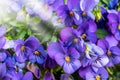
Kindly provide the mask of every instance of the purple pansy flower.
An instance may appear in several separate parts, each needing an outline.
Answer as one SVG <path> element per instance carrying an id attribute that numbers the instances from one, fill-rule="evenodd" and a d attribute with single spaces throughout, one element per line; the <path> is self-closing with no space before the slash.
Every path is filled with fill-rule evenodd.
<path id="1" fill-rule="evenodd" d="M 97 37 L 95 33 L 97 29 L 97 27 L 95 23 L 91 20 L 83 24 L 78 27 L 78 30 L 83 40 L 88 41 L 95 43 L 97 41 Z"/>
<path id="2" fill-rule="evenodd" d="M 85 78 L 86 76 L 85 80 L 107 80 L 108 76 L 108 72 L 103 68 L 99 68 L 97 72 L 93 72 L 91 71 L 87 72 Z"/>
<path id="3" fill-rule="evenodd" d="M 68 28 L 63 29 L 60 33 L 60 37 L 63 43 L 65 43 L 65 47 L 69 47 L 68 48 L 72 46 L 76 48 L 79 52 L 83 52 L 84 50 L 84 44 L 83 46 L 84 41 L 83 40 L 80 36 L 80 32 L 79 32 L 75 29 L 67 27 Z"/>
<path id="4" fill-rule="evenodd" d="M 63 66 L 64 73 L 65 72 L 69 74 L 71 74 L 75 72 L 76 70 L 80 68 L 81 64 L 79 60 L 77 59 L 80 57 L 80 53 L 79 55 L 78 50 L 77 52 L 75 48 L 68 48 L 70 49 L 63 47 L 64 46 L 59 44 L 61 43 L 54 42 L 52 43 L 48 46 L 48 47 L 47 51 L 49 56 L 54 59 L 55 59 L 55 60 L 57 63 L 58 64 L 61 66 Z"/>
<path id="5" fill-rule="evenodd" d="M 55 77 L 54 76 L 51 72 L 47 71 L 43 79 L 44 80 L 55 80 Z"/>
<path id="6" fill-rule="evenodd" d="M 118 14 L 114 13 L 109 13 L 107 17 L 108 17 L 109 22 L 108 23 L 110 29 L 112 33 L 113 35 L 114 33 L 115 38 L 118 40 L 120 40 L 120 12 L 116 13 Z"/>
<path id="7" fill-rule="evenodd" d="M 32 52 L 34 53 L 29 56 L 29 60 L 32 62 L 36 62 L 40 64 L 43 64 L 44 60 L 45 61 L 47 54 L 46 54 L 42 45 L 40 45 L 40 46 Z"/>
<path id="8" fill-rule="evenodd" d="M 81 17 L 79 15 L 80 10 L 78 10 L 79 6 L 79 1 L 81 0 L 73 0 L 75 1 L 71 0 L 68 0 L 67 3 L 67 5 L 62 5 L 58 8 L 56 12 L 57 12 L 58 15 L 63 21 L 67 27 L 70 27 L 76 24 L 77 25 L 79 25 L 82 21 Z M 73 5 L 73 3 L 74 3 L 74 4 Z"/>
<path id="9" fill-rule="evenodd" d="M 101 67 L 105 66 L 108 62 L 109 60 L 107 56 L 105 55 L 103 50 L 101 50 L 103 49 L 98 46 L 94 44 L 90 43 L 86 43 L 86 49 L 84 53 L 84 55 L 82 61 L 82 66 L 84 67 L 90 65 L 97 67 Z"/>
<path id="10" fill-rule="evenodd" d="M 100 39 L 99 41 L 98 39 L 98 46 L 99 46 L 104 50 L 104 54 L 105 52 L 109 59 L 109 63 L 105 66 L 109 66 L 110 67 L 115 65 L 113 64 L 117 64 L 120 63 L 120 49 L 116 46 L 112 46 L 108 45 L 115 42 L 112 42 L 113 41 L 111 38 L 111 41 L 110 39 L 111 43 L 107 43 L 109 42 L 104 39 Z"/>
<path id="11" fill-rule="evenodd" d="M 83 16 L 88 16 L 94 20 L 95 20 L 95 17 L 92 13 L 92 11 L 97 4 L 98 4 L 99 0 L 90 0 L 92 1 L 86 0 L 80 0 L 80 6 L 82 13 Z"/>
<path id="12" fill-rule="evenodd" d="M 33 36 L 32 36 L 28 38 L 24 41 L 20 39 L 16 40 L 15 42 L 14 49 L 16 53 L 16 60 L 20 62 L 24 62 L 29 56 L 31 53 L 32 55 L 32 50 L 38 49 L 37 48 L 39 45 L 39 40 Z"/>

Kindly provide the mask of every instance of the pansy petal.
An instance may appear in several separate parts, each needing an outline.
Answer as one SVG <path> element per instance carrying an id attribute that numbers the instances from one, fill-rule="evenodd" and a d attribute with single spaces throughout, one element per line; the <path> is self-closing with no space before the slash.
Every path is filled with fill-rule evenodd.
<path id="1" fill-rule="evenodd" d="M 79 7 L 79 1 L 81 0 L 73 0 L 75 1 L 71 0 L 69 0 L 67 1 L 68 7 L 70 10 L 76 8 L 78 5 Z M 74 4 L 73 5 L 73 3 L 74 3 Z"/>
<path id="2" fill-rule="evenodd" d="M 109 75 L 108 74 L 107 70 L 106 69 L 102 67 L 103 68 L 99 68 L 97 72 L 97 74 L 101 75 L 102 78 L 107 79 Z"/>
<path id="3" fill-rule="evenodd" d="M 60 66 L 64 66 L 63 65 L 66 61 L 65 60 L 65 56 L 63 54 L 59 53 L 60 54 L 56 54 L 55 59 L 58 65 L 59 64 Z"/>
<path id="4" fill-rule="evenodd" d="M 63 53 L 63 52 L 62 48 L 61 48 L 59 43 L 55 42 L 51 42 L 53 43 L 50 43 L 47 49 L 47 52 L 50 57 L 50 58 L 54 59 L 55 55 L 59 53 Z"/>
<path id="5" fill-rule="evenodd" d="M 0 53 L 0 61 L 4 61 L 7 57 L 6 53 L 3 51 L 1 52 Z"/>
<path id="6" fill-rule="evenodd" d="M 105 38 L 109 44 L 110 47 L 115 46 L 119 43 L 118 42 L 114 37 L 115 36 L 109 35 L 107 36 L 105 37 L 107 38 Z"/>
<path id="7" fill-rule="evenodd" d="M 0 37 L 3 37 L 6 32 L 6 28 L 2 26 L 1 28 L 0 26 Z"/>
<path id="8" fill-rule="evenodd" d="M 68 27 L 64 29 L 60 32 L 60 35 L 61 39 L 63 42 L 68 41 L 72 38 L 74 38 L 73 31 L 73 29 Z"/>
<path id="9" fill-rule="evenodd" d="M 109 46 L 108 42 L 104 39 L 99 39 L 97 43 L 97 45 L 103 49 L 105 53 L 106 53 L 109 48 Z"/>
<path id="10" fill-rule="evenodd" d="M 70 74 L 74 73 L 75 71 L 70 63 L 64 63 L 63 69 L 65 73 Z"/>
<path id="11" fill-rule="evenodd" d="M 120 40 L 120 32 L 118 31 L 116 31 L 115 36 L 116 39 L 119 40 Z"/>
<path id="12" fill-rule="evenodd" d="M 1 63 L 0 64 L 0 78 L 3 78 L 5 76 L 6 72 L 6 65 Z"/>
<path id="13" fill-rule="evenodd" d="M 120 56 L 120 49 L 118 47 L 114 46 L 110 48 L 110 50 L 112 53 L 112 54 Z"/>
<path id="14" fill-rule="evenodd" d="M 88 31 L 91 32 L 96 32 L 97 28 L 97 26 L 94 21 L 91 20 L 87 23 L 89 24 L 89 28 Z"/>
<path id="15" fill-rule="evenodd" d="M 70 48 L 70 56 L 76 59 L 78 59 L 80 56 L 79 52 L 74 48 Z"/>
<path id="16" fill-rule="evenodd" d="M 29 47 L 32 51 L 33 50 L 37 49 L 39 45 L 39 41 L 36 37 L 32 36 L 28 38 L 25 42 L 25 46 Z"/>
<path id="17" fill-rule="evenodd" d="M 107 16 L 109 20 L 110 23 L 114 23 L 118 22 L 118 19 L 117 14 L 113 13 L 109 13 L 111 14 L 107 14 L 109 15 Z"/>
<path id="18" fill-rule="evenodd" d="M 35 61 L 36 63 L 36 60 L 35 55 L 30 55 L 29 58 L 30 61 L 34 63 Z"/>
<path id="19" fill-rule="evenodd" d="M 0 37 L 0 49 L 4 47 L 2 46 L 4 46 L 6 41 L 5 37 Z"/>
<path id="20" fill-rule="evenodd" d="M 26 73 L 23 78 L 22 80 L 33 80 L 33 76 L 31 72 L 26 72 Z"/>
<path id="21" fill-rule="evenodd" d="M 112 62 L 115 64 L 119 64 L 120 62 L 120 56 L 115 56 L 113 60 L 112 58 Z"/>
<path id="22" fill-rule="evenodd" d="M 93 51 L 99 55 L 103 55 L 104 53 L 104 51 L 102 50 L 103 49 L 94 44 L 92 44 L 93 50 Z"/>
<path id="23" fill-rule="evenodd" d="M 93 43 L 96 43 L 97 39 L 97 35 L 95 33 L 91 32 L 87 32 L 87 39 Z"/>
<path id="24" fill-rule="evenodd" d="M 80 7 L 82 11 L 92 11 L 94 7 L 98 4 L 99 0 L 90 0 L 92 1 L 86 0 L 80 0 Z"/>
<path id="25" fill-rule="evenodd" d="M 81 64 L 79 60 L 74 60 L 73 64 L 72 65 L 72 66 L 75 72 L 77 70 L 81 67 Z"/>
<path id="26" fill-rule="evenodd" d="M 47 72 L 44 77 L 43 80 L 55 80 L 54 75 L 50 72 L 47 71 Z"/>

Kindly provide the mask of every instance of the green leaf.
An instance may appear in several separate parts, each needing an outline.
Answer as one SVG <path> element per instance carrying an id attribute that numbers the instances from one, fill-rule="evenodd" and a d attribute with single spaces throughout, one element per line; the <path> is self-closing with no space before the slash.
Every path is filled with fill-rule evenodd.
<path id="1" fill-rule="evenodd" d="M 98 29 L 96 33 L 98 38 L 105 38 L 107 34 L 107 32 L 101 29 Z"/>

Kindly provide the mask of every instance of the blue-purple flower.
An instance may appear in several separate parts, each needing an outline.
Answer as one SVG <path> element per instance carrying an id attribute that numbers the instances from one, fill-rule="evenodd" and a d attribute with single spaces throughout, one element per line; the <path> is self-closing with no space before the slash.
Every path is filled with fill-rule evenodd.
<path id="1" fill-rule="evenodd" d="M 15 43 L 14 48 L 16 55 L 16 60 L 20 62 L 25 62 L 23 61 L 27 60 L 27 58 L 28 58 L 31 53 L 32 55 L 32 50 L 34 50 L 38 48 L 39 44 L 39 40 L 33 36 L 32 36 L 28 38 L 24 41 L 21 39 L 16 40 Z"/>
<path id="2" fill-rule="evenodd" d="M 109 13 L 107 17 L 108 17 L 109 22 L 108 23 L 111 33 L 114 34 L 115 38 L 118 40 L 120 40 L 120 12 L 116 13 Z"/>
<path id="3" fill-rule="evenodd" d="M 88 80 L 107 80 L 108 78 L 108 72 L 103 68 L 99 68 L 97 72 L 94 72 L 90 71 L 86 73 L 85 79 Z"/>
<path id="4" fill-rule="evenodd" d="M 79 52 L 83 52 L 84 50 L 84 45 L 83 44 L 84 42 L 80 35 L 80 32 L 75 29 L 67 27 L 68 28 L 64 28 L 60 33 L 60 37 L 66 48 L 67 46 L 67 48 L 71 47 L 71 46 L 76 48 Z"/>
<path id="5" fill-rule="evenodd" d="M 36 62 L 40 64 L 43 64 L 44 60 L 45 61 L 47 54 L 46 54 L 42 45 L 40 45 L 37 49 L 33 50 L 33 53 L 29 56 L 29 60 L 32 62 Z"/>
<path id="6" fill-rule="evenodd" d="M 108 56 L 109 60 L 108 64 L 105 66 L 113 67 L 111 66 L 115 66 L 113 65 L 116 64 L 120 63 L 120 58 L 119 60 L 120 56 L 120 49 L 116 46 L 114 45 L 116 44 L 112 45 L 112 44 L 116 42 L 115 41 L 113 42 L 114 39 L 112 39 L 113 37 L 110 36 L 106 38 L 109 38 L 109 42 L 107 41 L 108 39 L 107 40 L 103 39 L 98 40 L 98 46 L 99 46 L 103 49 L 104 53 Z M 110 39 L 110 38 L 111 38 L 111 39 Z"/>
<path id="7" fill-rule="evenodd" d="M 72 74 L 73 73 L 80 68 L 81 64 L 79 60 L 77 59 L 80 57 L 80 53 L 79 55 L 78 50 L 77 52 L 75 48 L 70 48 L 68 49 L 64 47 L 62 47 L 56 42 L 57 43 L 53 43 L 49 44 L 51 45 L 51 48 L 48 49 L 48 55 L 49 55 L 55 59 L 57 63 L 58 64 L 62 67 L 63 65 L 63 69 L 65 73 Z M 52 50 L 52 54 L 51 52 Z"/>
<path id="8" fill-rule="evenodd" d="M 97 27 L 95 23 L 91 20 L 87 22 L 86 22 L 78 27 L 78 30 L 80 35 L 83 40 L 89 42 L 89 41 L 95 43 L 97 41 L 97 37 L 95 33 L 97 29 Z"/>

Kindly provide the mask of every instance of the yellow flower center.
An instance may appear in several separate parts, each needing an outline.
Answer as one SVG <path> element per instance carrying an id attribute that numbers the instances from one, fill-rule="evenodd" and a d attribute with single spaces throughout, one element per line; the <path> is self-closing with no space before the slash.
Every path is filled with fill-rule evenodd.
<path id="1" fill-rule="evenodd" d="M 65 57 L 66 62 L 70 62 L 70 57 L 68 56 Z"/>
<path id="2" fill-rule="evenodd" d="M 86 38 L 86 34 L 82 34 L 81 38 L 82 36 L 82 39 L 84 39 Z"/>
<path id="3" fill-rule="evenodd" d="M 101 80 L 100 76 L 98 74 L 96 77 L 96 80 Z"/>
<path id="4" fill-rule="evenodd" d="M 49 8 L 48 4 L 46 4 L 42 7 L 46 10 L 50 9 Z"/>
<path id="5" fill-rule="evenodd" d="M 69 12 L 69 13 L 72 18 L 74 16 L 74 12 L 72 11 Z"/>
<path id="6" fill-rule="evenodd" d="M 83 10 L 82 16 L 85 17 L 86 16 L 86 12 L 84 11 Z"/>
<path id="7" fill-rule="evenodd" d="M 120 25 L 119 23 L 118 28 L 120 31 Z"/>
<path id="8" fill-rule="evenodd" d="M 90 51 L 89 47 L 88 46 L 87 44 L 86 47 L 85 53 L 89 53 Z"/>
<path id="9" fill-rule="evenodd" d="M 57 21 L 59 23 L 61 23 L 62 19 L 61 21 L 61 18 L 58 18 Z"/>
<path id="10" fill-rule="evenodd" d="M 77 43 L 78 41 L 78 39 L 76 37 L 74 40 L 74 43 Z"/>
<path id="11" fill-rule="evenodd" d="M 38 51 L 35 51 L 34 53 L 35 55 L 39 55 L 42 54 Z"/>
<path id="12" fill-rule="evenodd" d="M 108 50 L 107 55 L 110 56 L 112 55 L 111 51 Z"/>
<path id="13" fill-rule="evenodd" d="M 25 45 L 21 46 L 21 51 L 24 51 L 25 50 L 25 46 L 23 46 Z"/>

